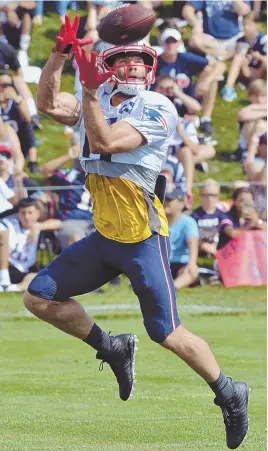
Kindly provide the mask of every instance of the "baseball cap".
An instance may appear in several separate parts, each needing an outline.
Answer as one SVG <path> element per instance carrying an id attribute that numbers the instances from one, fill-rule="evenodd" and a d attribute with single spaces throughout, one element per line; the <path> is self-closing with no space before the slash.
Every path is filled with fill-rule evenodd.
<path id="1" fill-rule="evenodd" d="M 13 152 L 11 148 L 7 146 L 0 144 L 0 155 L 6 156 L 8 159 L 12 158 L 13 154 Z"/>
<path id="2" fill-rule="evenodd" d="M 185 196 L 185 194 L 180 186 L 176 185 L 175 186 L 171 191 L 168 192 L 167 191 L 165 196 L 166 200 L 176 200 L 174 199 L 180 200 L 184 200 Z"/>
<path id="3" fill-rule="evenodd" d="M 161 41 L 164 42 L 169 38 L 171 37 L 175 39 L 176 41 L 180 41 L 182 39 L 181 34 L 179 31 L 173 28 L 166 28 L 163 32 L 160 37 Z"/>

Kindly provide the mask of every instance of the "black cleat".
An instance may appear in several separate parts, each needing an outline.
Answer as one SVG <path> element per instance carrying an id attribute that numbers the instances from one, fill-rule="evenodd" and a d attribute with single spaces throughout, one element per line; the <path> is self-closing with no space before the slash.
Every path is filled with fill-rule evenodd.
<path id="1" fill-rule="evenodd" d="M 136 345 L 138 341 L 136 335 L 130 334 L 122 334 L 111 337 L 111 351 L 103 352 L 98 351 L 95 358 L 102 360 L 99 368 L 101 372 L 103 367 L 103 362 L 108 363 L 116 377 L 119 387 L 119 395 L 122 401 L 128 400 L 134 390 L 135 376 L 135 354 L 138 349 Z"/>
<path id="2" fill-rule="evenodd" d="M 248 385 L 244 382 L 233 382 L 234 389 L 234 393 L 232 397 L 227 399 L 225 402 L 218 402 L 215 397 L 214 403 L 221 408 L 224 420 L 226 432 L 226 441 L 228 449 L 234 449 L 238 448 L 243 441 L 248 431 L 248 411 L 247 413 L 249 394 L 249 389 Z"/>

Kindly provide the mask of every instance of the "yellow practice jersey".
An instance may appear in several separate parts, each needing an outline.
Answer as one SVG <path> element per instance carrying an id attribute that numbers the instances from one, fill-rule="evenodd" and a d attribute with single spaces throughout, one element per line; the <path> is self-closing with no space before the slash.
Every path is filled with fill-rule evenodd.
<path id="1" fill-rule="evenodd" d="M 132 243 L 143 241 L 152 235 L 152 233 L 158 233 L 164 236 L 168 236 L 168 225 L 162 204 L 156 195 L 150 196 L 147 191 L 143 189 L 131 181 L 126 179 L 94 174 L 88 174 L 86 181 L 86 187 L 90 193 L 92 201 L 92 208 L 96 229 L 106 238 L 121 242 Z"/>

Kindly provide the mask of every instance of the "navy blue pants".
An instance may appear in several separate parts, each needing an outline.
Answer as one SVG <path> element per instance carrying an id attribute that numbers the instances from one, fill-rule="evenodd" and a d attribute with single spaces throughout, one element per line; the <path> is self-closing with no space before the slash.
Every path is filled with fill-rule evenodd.
<path id="1" fill-rule="evenodd" d="M 176 307 L 176 296 L 169 264 L 168 251 L 169 243 L 168 238 L 156 234 L 139 243 L 122 243 L 105 238 L 97 231 L 96 231 L 81 240 L 63 249 L 62 253 L 45 268 L 38 273 L 29 286 L 28 291 L 33 295 L 44 299 L 62 301 L 74 296 L 90 292 L 100 287 L 123 273 L 129 278 L 133 289 L 139 300 L 146 330 L 152 340 L 161 343 L 180 324 Z"/>

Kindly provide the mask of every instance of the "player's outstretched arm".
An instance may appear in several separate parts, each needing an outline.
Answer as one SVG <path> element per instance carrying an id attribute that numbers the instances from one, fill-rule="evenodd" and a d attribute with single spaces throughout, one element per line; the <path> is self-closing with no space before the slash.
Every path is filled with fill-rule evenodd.
<path id="1" fill-rule="evenodd" d="M 66 92 L 60 92 L 61 76 L 66 57 L 64 55 L 60 55 L 52 52 L 47 62 L 42 71 L 37 92 L 37 108 L 42 112 L 46 114 L 57 122 L 70 126 L 74 126 L 79 120 L 81 109 L 80 103 L 73 95 Z"/>
<path id="2" fill-rule="evenodd" d="M 79 47 L 93 42 L 91 39 L 78 39 L 76 36 L 80 19 L 77 15 L 73 23 L 66 14 L 65 23 L 61 27 L 59 34 L 56 38 L 56 43 L 48 60 L 42 72 L 38 88 L 37 97 L 37 105 L 39 110 L 45 113 L 58 122 L 67 125 L 72 126 L 76 124 L 80 116 L 81 106 L 79 101 L 71 94 L 64 92 L 60 93 L 60 84 L 61 76 L 65 60 L 70 54 L 75 52 Z"/>

